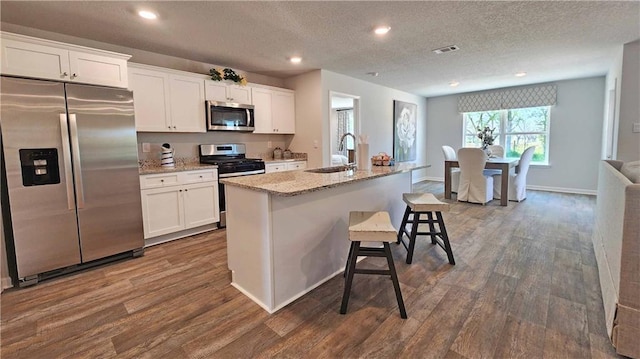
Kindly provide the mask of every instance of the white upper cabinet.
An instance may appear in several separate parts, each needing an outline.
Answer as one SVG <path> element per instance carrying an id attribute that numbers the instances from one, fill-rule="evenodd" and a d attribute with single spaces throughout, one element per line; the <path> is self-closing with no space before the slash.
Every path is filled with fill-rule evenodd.
<path id="1" fill-rule="evenodd" d="M 252 87 L 252 94 L 255 117 L 255 129 L 253 133 L 258 133 L 295 134 L 295 96 L 293 91 L 259 87 Z"/>
<path id="2" fill-rule="evenodd" d="M 101 85 L 126 88 L 128 84 L 127 69 L 127 62 L 130 56 L 111 52 L 93 49 L 20 35 L 2 32 L 1 36 L 2 42 L 1 46 L 2 54 L 0 70 L 3 74 L 71 82 Z"/>
<path id="3" fill-rule="evenodd" d="M 244 104 L 252 104 L 252 98 L 251 87 L 229 84 L 223 82 L 210 80 L 205 80 L 205 92 L 207 100 L 223 102 L 230 102 Z"/>
<path id="4" fill-rule="evenodd" d="M 204 81 L 201 79 L 187 76 L 169 75 L 170 85 L 171 115 L 173 130 L 183 132 L 206 132 L 205 107 L 205 100 Z"/>
<path id="5" fill-rule="evenodd" d="M 278 91 L 274 90 L 272 94 L 272 126 L 276 131 L 276 133 L 295 134 L 295 98 L 293 92 Z"/>
<path id="6" fill-rule="evenodd" d="M 205 110 L 204 103 L 205 99 L 204 80 L 202 76 L 174 71 L 169 71 L 149 66 L 133 64 L 129 68 L 130 88 L 134 94 L 134 105 L 137 131 L 144 132 L 206 132 Z"/>

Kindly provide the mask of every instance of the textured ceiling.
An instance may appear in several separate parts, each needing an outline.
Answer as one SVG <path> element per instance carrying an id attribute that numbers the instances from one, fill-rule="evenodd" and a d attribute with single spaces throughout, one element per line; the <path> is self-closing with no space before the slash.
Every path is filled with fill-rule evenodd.
<path id="1" fill-rule="evenodd" d="M 324 69 L 427 97 L 453 93 L 606 74 L 620 46 L 640 38 L 640 1 L 553 2 L 537 1 L 426 1 L 420 2 L 386 1 L 257 2 L 241 1 L 152 1 L 140 2 L 118 1 L 2 1 L 0 5 L 0 18 L 3 22 L 224 66 L 275 77 L 284 78 L 317 69 Z M 135 15 L 138 9 L 151 9 L 159 14 L 159 21 L 149 22 Z M 374 36 L 371 29 L 380 24 L 391 25 L 391 31 L 384 39 Z M 459 45 L 460 51 L 437 55 L 431 50 L 450 45 Z M 303 56 L 303 64 L 292 65 L 286 59 L 294 55 Z M 450 88 L 448 83 L 455 80 L 461 82 L 458 88 Z M 522 78 L 513 77 L 519 70 L 529 74 Z M 368 76 L 366 72 L 379 72 L 379 77 Z"/>

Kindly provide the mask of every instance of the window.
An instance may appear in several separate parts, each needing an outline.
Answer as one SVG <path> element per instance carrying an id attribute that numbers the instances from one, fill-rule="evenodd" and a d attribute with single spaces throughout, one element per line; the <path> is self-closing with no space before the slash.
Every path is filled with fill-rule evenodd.
<path id="1" fill-rule="evenodd" d="M 550 121 L 550 106 L 535 107 L 494 111 L 472 112 L 463 113 L 464 129 L 463 147 L 481 147 L 480 140 L 477 136 L 478 128 L 488 127 L 494 129 L 495 145 L 502 145 L 505 149 L 505 157 L 519 158 L 524 150 L 531 146 L 536 146 L 531 164 L 548 164 L 549 156 L 548 148 Z"/>

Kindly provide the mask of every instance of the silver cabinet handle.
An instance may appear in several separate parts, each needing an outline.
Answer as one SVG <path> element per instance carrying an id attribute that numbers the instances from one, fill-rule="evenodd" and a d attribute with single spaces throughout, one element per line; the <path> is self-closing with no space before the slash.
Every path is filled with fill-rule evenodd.
<path id="1" fill-rule="evenodd" d="M 74 73 L 71 75 L 71 79 L 73 79 L 77 77 L 77 75 L 78 74 Z"/>
<path id="2" fill-rule="evenodd" d="M 174 124 L 173 129 L 176 129 L 176 126 Z"/>
<path id="3" fill-rule="evenodd" d="M 171 126 L 168 126 L 168 129 L 171 129 Z"/>
<path id="4" fill-rule="evenodd" d="M 67 118 L 66 114 L 59 114 L 60 120 L 61 136 L 62 144 L 62 153 L 64 169 L 66 190 L 67 194 L 68 208 L 70 210 L 76 209 L 75 208 L 73 189 L 73 180 L 70 148 L 68 127 Z"/>
<path id="5" fill-rule="evenodd" d="M 61 75 L 61 77 L 67 77 L 68 75 L 68 73 L 67 72 L 63 72 Z M 66 120 L 65 121 L 66 123 Z"/>
<path id="6" fill-rule="evenodd" d="M 74 172 L 74 177 L 76 186 L 77 200 L 77 208 L 84 208 L 84 197 L 83 182 L 81 166 L 80 150 L 79 145 L 77 123 L 76 114 L 69 114 L 69 119 L 71 139 L 71 143 L 72 149 L 74 156 L 73 166 Z"/>

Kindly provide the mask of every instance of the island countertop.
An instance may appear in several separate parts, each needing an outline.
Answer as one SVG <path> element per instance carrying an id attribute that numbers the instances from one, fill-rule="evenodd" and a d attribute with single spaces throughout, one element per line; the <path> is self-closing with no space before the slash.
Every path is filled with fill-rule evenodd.
<path id="1" fill-rule="evenodd" d="M 400 163 L 393 166 L 373 166 L 369 169 L 363 170 L 358 169 L 351 175 L 345 171 L 330 173 L 314 173 L 303 170 L 278 172 L 260 175 L 237 177 L 222 179 L 219 181 L 226 185 L 235 186 L 269 193 L 278 196 L 293 196 L 339 186 L 356 182 L 431 167 L 426 164 L 404 163 Z"/>

